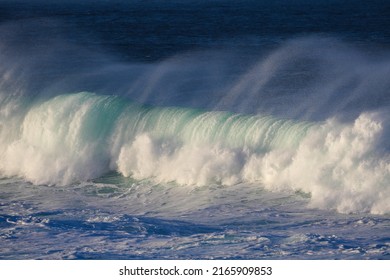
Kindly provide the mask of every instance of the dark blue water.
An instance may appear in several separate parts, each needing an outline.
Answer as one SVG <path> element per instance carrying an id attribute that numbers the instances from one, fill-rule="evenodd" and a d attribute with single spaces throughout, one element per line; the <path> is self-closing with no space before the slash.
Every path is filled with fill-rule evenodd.
<path id="1" fill-rule="evenodd" d="M 211 1 L 74 1 L 16 0 L 0 2 L 0 259 L 390 259 L 390 148 L 389 144 L 390 72 L 390 1 L 252 1 L 215 0 Z"/>

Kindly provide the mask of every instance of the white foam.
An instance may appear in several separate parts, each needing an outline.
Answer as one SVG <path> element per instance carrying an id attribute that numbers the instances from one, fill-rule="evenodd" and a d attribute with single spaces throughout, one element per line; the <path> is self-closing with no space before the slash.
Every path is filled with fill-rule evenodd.
<path id="1" fill-rule="evenodd" d="M 65 97 L 58 97 L 31 108 L 22 122 L 20 130 L 20 138 L 15 139 L 6 146 L 3 153 L 3 160 L 0 164 L 0 168 L 3 174 L 10 176 L 21 176 L 36 184 L 67 184 L 76 180 L 85 180 L 99 176 L 108 169 L 108 157 L 104 149 L 104 137 L 91 138 L 87 133 L 91 124 L 88 119 L 89 114 L 93 113 L 98 99 L 88 98 L 81 94 Z"/>
<path id="2" fill-rule="evenodd" d="M 335 209 L 340 212 L 370 212 L 379 214 L 388 213 L 390 209 L 389 203 L 390 195 L 389 187 L 390 177 L 390 160 L 387 154 L 381 155 L 376 149 L 376 143 L 380 140 L 383 130 L 379 117 L 375 114 L 363 114 L 352 123 L 344 124 L 332 119 L 312 129 L 296 149 L 290 148 L 275 148 L 266 152 L 257 152 L 247 148 L 231 148 L 215 144 L 209 145 L 199 145 L 191 143 L 185 143 L 172 145 L 169 139 L 163 140 L 157 140 L 147 133 L 139 134 L 132 143 L 127 143 L 121 147 L 117 161 L 117 169 L 125 176 L 132 176 L 137 179 L 152 178 L 157 182 L 169 182 L 174 181 L 182 185 L 202 185 L 217 184 L 230 185 L 242 182 L 258 183 L 270 190 L 287 190 L 304 191 L 311 195 L 311 206 L 327 209 Z"/>

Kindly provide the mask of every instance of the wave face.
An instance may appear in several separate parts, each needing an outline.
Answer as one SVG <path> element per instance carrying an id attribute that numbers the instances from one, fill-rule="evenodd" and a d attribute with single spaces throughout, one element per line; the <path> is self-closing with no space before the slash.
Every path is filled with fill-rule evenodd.
<path id="1" fill-rule="evenodd" d="M 59 51 L 31 58 L 12 59 L 3 45 L 0 92 L 0 171 L 3 177 L 21 177 L 35 184 L 66 185 L 99 177 L 111 171 L 139 180 L 147 179 L 156 182 L 198 186 L 252 184 L 274 191 L 296 191 L 310 194 L 310 206 L 325 209 L 335 209 L 340 212 L 367 212 L 382 214 L 390 212 L 389 101 L 388 97 L 390 62 L 386 54 L 376 57 L 371 57 L 336 40 L 323 38 L 304 38 L 288 42 L 277 49 L 260 57 L 256 63 L 247 63 L 247 69 L 234 69 L 231 63 L 221 63 L 227 54 L 203 53 L 189 54 L 154 63 L 119 63 L 104 57 L 99 63 L 76 70 L 74 65 L 68 65 L 56 76 Z M 44 69 L 37 67 L 42 63 L 49 66 Z"/>
<path id="2" fill-rule="evenodd" d="M 100 96 L 89 92 L 57 96 L 36 104 L 28 109 L 24 117 L 12 127 L 2 125 L 1 152 L 3 160 L 0 165 L 3 176 L 21 176 L 36 184 L 58 184 L 63 185 L 98 177 L 112 169 L 139 180 L 148 179 L 161 183 L 175 182 L 181 185 L 196 185 L 200 186 L 217 184 L 230 185 L 244 182 L 257 183 L 271 190 L 292 190 L 310 193 L 312 206 L 335 209 L 342 212 L 369 211 L 375 213 L 387 213 L 389 209 L 390 157 L 377 146 L 383 142 L 386 117 L 384 113 L 364 113 L 351 123 L 340 123 L 335 118 L 319 123 L 286 120 L 268 116 L 254 115 L 250 116 L 218 111 L 211 112 L 180 108 L 146 107 L 130 103 L 113 96 Z M 8 130 L 20 131 L 13 136 Z"/>

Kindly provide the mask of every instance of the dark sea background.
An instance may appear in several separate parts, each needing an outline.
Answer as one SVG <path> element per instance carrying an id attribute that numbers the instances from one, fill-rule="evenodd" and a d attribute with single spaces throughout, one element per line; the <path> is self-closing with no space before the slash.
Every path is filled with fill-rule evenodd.
<path id="1" fill-rule="evenodd" d="M 390 259 L 390 1 L 333 0 L 297 1 L 280 0 L 140 1 L 135 0 L 91 1 L 0 0 L 0 259 Z"/>

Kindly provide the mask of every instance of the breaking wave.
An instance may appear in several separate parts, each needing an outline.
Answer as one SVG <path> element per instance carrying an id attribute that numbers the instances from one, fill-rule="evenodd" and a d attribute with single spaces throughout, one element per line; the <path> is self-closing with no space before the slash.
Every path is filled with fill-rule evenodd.
<path id="1" fill-rule="evenodd" d="M 0 172 L 3 177 L 19 176 L 35 184 L 62 185 L 93 179 L 112 171 L 140 180 L 147 179 L 159 183 L 205 186 L 214 185 L 255 184 L 273 191 L 285 190 L 309 193 L 311 206 L 343 212 L 368 212 L 382 214 L 390 212 L 389 100 L 388 87 L 389 60 L 370 58 L 336 41 L 320 38 L 306 38 L 289 42 L 252 64 L 247 71 L 229 69 L 232 65 L 220 62 L 224 56 L 206 55 L 208 59 L 198 60 L 200 54 L 178 57 L 154 64 L 129 64 L 101 60 L 94 68 L 84 67 L 76 73 L 72 64 L 58 72 L 58 56 L 53 63 L 52 56 L 46 53 L 33 60 L 27 56 L 12 60 L 6 48 L 2 47 L 2 60 L 0 90 Z M 35 68 L 41 63 L 49 67 Z"/>
<path id="2" fill-rule="evenodd" d="M 25 116 L 11 126 L 2 125 L 1 136 L 1 154 L 3 159 L 0 166 L 3 176 L 21 176 L 36 184 L 65 184 L 95 178 L 111 170 L 139 180 L 150 179 L 158 183 L 175 182 L 181 185 L 210 185 L 215 184 L 230 185 L 240 183 L 257 183 L 270 190 L 292 190 L 306 192 L 311 195 L 311 204 L 316 207 L 336 209 L 342 212 L 367 211 L 375 213 L 387 213 L 389 209 L 390 158 L 386 150 L 381 149 L 387 117 L 385 113 L 363 113 L 353 122 L 343 123 L 335 119 L 319 122 L 295 121 L 260 115 L 245 115 L 219 111 L 205 111 L 175 107 L 167 108 L 141 106 L 113 96 L 103 96 L 85 92 L 58 96 L 34 105 L 27 112 Z"/>

